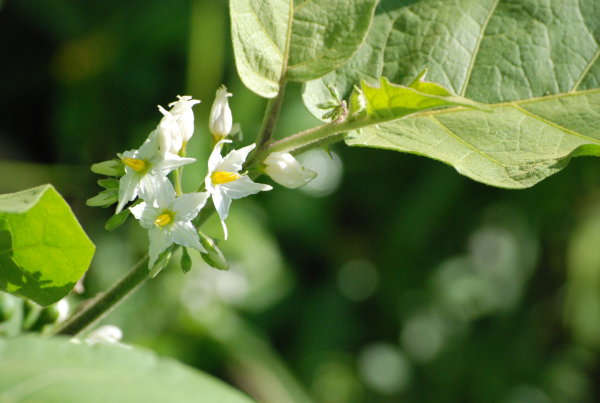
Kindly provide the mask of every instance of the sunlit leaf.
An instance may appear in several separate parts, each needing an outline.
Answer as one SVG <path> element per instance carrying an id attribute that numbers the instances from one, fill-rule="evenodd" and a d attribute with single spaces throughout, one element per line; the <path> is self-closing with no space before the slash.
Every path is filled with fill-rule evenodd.
<path id="1" fill-rule="evenodd" d="M 371 24 L 373 13 L 377 2 L 373 0 L 295 0 L 290 53 L 286 76 L 291 80 L 304 81 L 320 77 L 339 67 L 349 59 L 362 43 Z"/>
<path id="2" fill-rule="evenodd" d="M 333 84 L 346 100 L 355 85 L 363 81 L 374 86 L 383 75 L 393 82 L 408 85 L 417 74 L 428 67 L 428 81 L 439 83 L 453 93 L 485 103 L 504 103 L 493 107 L 493 113 L 457 109 L 411 116 L 402 121 L 383 124 L 351 134 L 347 144 L 386 148 L 416 153 L 447 162 L 467 176 L 491 185 L 515 188 L 528 187 L 563 168 L 574 155 L 594 155 L 600 117 L 593 109 L 598 107 L 596 92 L 580 92 L 598 87 L 600 79 L 600 3 L 593 0 L 554 0 L 543 3 L 521 0 L 502 2 L 495 0 L 440 0 L 408 2 L 391 0 L 382 0 L 378 6 L 373 23 L 365 42 L 347 64 L 334 72 L 306 84 L 303 96 L 307 106 L 317 118 L 321 113 L 316 106 L 328 99 L 329 87 Z"/>
<path id="3" fill-rule="evenodd" d="M 200 402 L 247 403 L 253 401 L 217 379 L 172 360 L 161 358 L 150 352 L 109 345 L 78 345 L 61 338 L 43 339 L 28 337 L 0 341 L 0 401 L 76 403 L 135 402 L 157 403 L 170 402 Z"/>
<path id="4" fill-rule="evenodd" d="M 254 92 L 264 97 L 271 98 L 277 96 L 282 78 L 300 81 L 304 81 L 322 76 L 344 64 L 356 51 L 363 42 L 371 23 L 376 0 L 313 0 L 303 1 L 281 0 L 230 0 L 230 7 L 232 26 L 232 37 L 237 70 L 244 84 Z"/>
<path id="5" fill-rule="evenodd" d="M 44 185 L 24 191 L 10 194 L 0 195 L 0 289 L 16 295 L 23 296 L 43 305 L 47 305 L 57 301 L 69 293 L 75 284 L 89 267 L 95 248 L 81 227 L 68 205 L 51 185 Z"/>
<path id="6" fill-rule="evenodd" d="M 455 167 L 457 171 L 475 180 L 495 186 L 510 188 L 523 188 L 528 187 L 561 170 L 573 156 L 591 155 L 600 156 L 600 131 L 597 126 L 600 121 L 600 89 L 590 91 L 494 105 L 490 108 L 493 112 L 459 109 L 449 109 L 431 112 L 416 116 L 362 129 L 349 135 L 347 141 L 348 145 L 375 147 L 419 154 L 445 162 Z"/>

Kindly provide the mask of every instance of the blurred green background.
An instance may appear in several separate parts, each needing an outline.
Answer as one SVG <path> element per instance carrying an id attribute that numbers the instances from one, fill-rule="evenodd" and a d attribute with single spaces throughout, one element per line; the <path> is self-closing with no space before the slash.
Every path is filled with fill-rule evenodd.
<path id="1" fill-rule="evenodd" d="M 564 171 L 528 190 L 516 191 L 490 188 L 460 176 L 450 167 L 416 156 L 337 145 L 331 158 L 321 151 L 302 156 L 306 165 L 321 172 L 318 180 L 296 192 L 282 188 L 233 203 L 229 225 L 231 238 L 220 244 L 232 263 L 231 272 L 219 272 L 206 267 L 195 253 L 193 270 L 184 276 L 175 262 L 103 321 L 123 328 L 124 342 L 149 348 L 222 378 L 266 403 L 305 402 L 590 402 L 600 400 L 600 198 L 600 172 L 596 159 L 577 159 Z M 216 88 L 224 82 L 234 95 L 230 102 L 235 120 L 241 124 L 245 144 L 252 142 L 261 120 L 265 102 L 240 84 L 232 57 L 226 1 L 98 0 L 0 0 L 0 193 L 12 192 L 50 181 L 66 197 L 98 249 L 85 281 L 85 294 L 71 297 L 73 304 L 106 288 L 147 250 L 147 235 L 134 220 L 111 234 L 102 228 L 112 211 L 86 207 L 85 200 L 99 191 L 88 165 L 137 147 L 161 119 L 155 105 L 165 106 L 179 95 L 191 95 L 204 101 L 195 108 L 197 125 L 189 152 L 200 160 L 185 171 L 185 187 L 190 190 L 203 179 L 210 145 L 207 118 Z M 299 85 L 290 85 L 276 133 L 280 137 L 317 124 L 301 102 Z M 209 235 L 222 237 L 219 224 L 214 219 L 207 224 Z"/>

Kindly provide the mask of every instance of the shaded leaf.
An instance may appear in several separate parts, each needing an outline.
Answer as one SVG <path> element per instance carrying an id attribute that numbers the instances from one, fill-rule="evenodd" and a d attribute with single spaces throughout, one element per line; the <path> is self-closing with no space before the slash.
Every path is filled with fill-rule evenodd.
<path id="1" fill-rule="evenodd" d="M 95 248 L 81 227 L 68 205 L 51 185 L 44 185 L 24 191 L 10 194 L 0 195 L 0 289 L 16 295 L 28 298 L 42 305 L 47 305 L 57 301 L 69 293 L 75 284 L 89 267 Z"/>

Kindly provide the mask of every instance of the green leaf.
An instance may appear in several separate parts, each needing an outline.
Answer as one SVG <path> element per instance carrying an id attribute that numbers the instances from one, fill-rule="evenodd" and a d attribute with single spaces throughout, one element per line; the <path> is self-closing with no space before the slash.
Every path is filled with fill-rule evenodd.
<path id="1" fill-rule="evenodd" d="M 459 173 L 481 182 L 495 186 L 509 188 L 526 188 L 563 169 L 573 156 L 600 156 L 600 132 L 597 127 L 600 120 L 600 89 L 584 92 L 492 105 L 493 113 L 474 110 L 466 110 L 456 108 L 430 112 L 413 117 L 362 129 L 349 135 L 347 141 L 348 145 L 375 147 L 419 154 L 445 162 L 455 167 Z"/>
<path id="2" fill-rule="evenodd" d="M 0 401 L 64 403 L 144 402 L 151 403 L 176 402 L 180 403 L 193 402 L 247 403 L 252 400 L 215 378 L 170 359 L 160 358 L 152 352 L 109 345 L 98 345 L 90 346 L 73 343 L 61 338 L 43 339 L 31 337 L 0 340 Z"/>
<path id="3" fill-rule="evenodd" d="M 0 195 L 0 290 L 4 290 L 12 294 L 28 298 L 42 305 L 48 305 L 57 301 L 67 295 L 89 266 L 95 247 L 83 230 L 68 205 L 51 185 L 44 185 L 17 193 Z"/>
<path id="4" fill-rule="evenodd" d="M 409 87 L 392 84 L 383 76 L 378 87 L 372 87 L 363 82 L 362 85 L 362 92 L 365 98 L 366 104 L 366 112 L 368 116 L 378 121 L 397 119 L 413 113 L 435 108 L 451 106 L 462 106 L 481 107 L 476 103 L 464 98 L 452 95 L 444 88 L 436 84 L 424 82 L 419 79 L 415 80 Z"/>
<path id="5" fill-rule="evenodd" d="M 230 7 L 232 38 L 235 58 L 238 73 L 246 87 L 264 97 L 271 98 L 276 96 L 279 90 L 279 83 L 285 71 L 284 67 L 287 62 L 288 52 L 288 45 L 293 13 L 292 0 L 230 0 Z"/>
<path id="6" fill-rule="evenodd" d="M 348 62 L 338 70 L 306 84 L 303 96 L 305 104 L 319 118 L 320 112 L 316 106 L 328 99 L 328 86 L 334 85 L 344 97 L 350 96 L 353 86 L 363 81 L 373 85 L 384 75 L 394 82 L 406 84 L 424 68 L 428 68 L 428 78 L 455 93 L 481 102 L 497 103 L 492 113 L 456 109 L 412 115 L 401 122 L 387 123 L 353 133 L 348 137 L 347 144 L 386 148 L 415 153 L 450 163 L 460 172 L 472 178 L 491 185 L 515 188 L 527 187 L 562 169 L 573 155 L 596 155 L 595 144 L 600 118 L 593 110 L 596 93 L 584 91 L 597 88 L 600 84 L 600 10 L 596 0 L 550 0 L 542 3 L 526 0 L 503 2 L 496 0 L 435 0 L 406 2 L 393 0 L 381 0 L 375 13 L 374 21 L 365 42 Z M 569 141 L 559 145 L 554 136 L 564 134 Z M 469 154 L 462 152 L 465 147 L 471 150 Z M 462 146 L 453 147 L 457 140 Z M 561 125 L 567 119 L 570 125 Z M 490 164 L 490 158 L 498 162 Z"/>
<path id="7" fill-rule="evenodd" d="M 283 78 L 299 81 L 304 81 L 322 76 L 344 64 L 354 53 L 362 43 L 368 31 L 377 0 L 307 0 L 296 2 L 295 7 L 292 0 L 230 0 L 230 8 L 233 46 L 237 69 L 242 80 L 247 87 L 259 95 L 269 98 L 275 97 L 279 91 L 280 84 Z"/>
<path id="8" fill-rule="evenodd" d="M 320 77 L 341 66 L 353 55 L 364 40 L 372 21 L 373 15 L 377 1 L 373 0 L 300 0 L 295 3 L 290 52 L 287 70 L 287 78 L 296 81 L 306 81 Z"/>

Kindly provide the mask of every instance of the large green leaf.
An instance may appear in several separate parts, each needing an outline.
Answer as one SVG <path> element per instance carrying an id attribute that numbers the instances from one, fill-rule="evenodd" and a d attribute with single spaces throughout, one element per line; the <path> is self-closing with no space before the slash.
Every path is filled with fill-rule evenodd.
<path id="1" fill-rule="evenodd" d="M 420 154 L 451 164 L 461 173 L 475 180 L 499 187 L 514 188 L 523 188 L 531 186 L 563 168 L 572 156 L 589 155 L 600 156 L 600 132 L 597 125 L 600 120 L 600 89 L 572 94 L 499 104 L 493 107 L 493 113 L 483 111 L 459 109 L 449 109 L 425 113 L 417 116 L 363 129 L 359 132 L 353 132 L 347 139 L 348 145 L 375 147 Z"/>
<path id="2" fill-rule="evenodd" d="M 66 202 L 51 185 L 44 185 L 32 189 L 11 194 L 0 195 L 0 289 L 32 300 L 43 305 L 54 303 L 69 293 L 75 284 L 88 268 L 95 249 L 93 244 L 86 235 Z"/>
<path id="3" fill-rule="evenodd" d="M 339 67 L 347 61 L 362 43 L 369 29 L 375 7 L 376 0 L 299 0 L 294 5 L 292 0 L 230 0 L 232 37 L 237 69 L 242 80 L 248 88 L 260 95 L 269 98 L 276 97 L 282 79 L 301 81 L 317 78 Z"/>
<path id="4" fill-rule="evenodd" d="M 527 187 L 563 168 L 572 155 L 589 155 L 589 148 L 579 149 L 581 134 L 585 132 L 584 144 L 594 144 L 600 125 L 600 118 L 594 109 L 598 107 L 595 93 L 576 93 L 600 86 L 600 3 L 594 0 L 510 0 L 426 0 L 416 1 L 382 0 L 377 9 L 372 27 L 365 42 L 347 64 L 336 71 L 306 84 L 303 97 L 308 108 L 318 117 L 322 112 L 315 107 L 329 98 L 328 85 L 334 85 L 342 95 L 349 96 L 353 86 L 362 80 L 374 84 L 382 75 L 397 83 L 408 83 L 425 67 L 429 68 L 428 79 L 441 84 L 458 94 L 483 102 L 494 103 L 517 101 L 553 95 L 547 102 L 543 100 L 493 107 L 494 113 L 455 110 L 410 117 L 405 121 L 384 124 L 352 134 L 348 141 L 350 145 L 381 147 L 420 154 L 445 161 L 472 178 L 492 185 L 510 187 Z M 473 153 L 460 159 L 443 148 L 457 139 L 465 140 Z M 499 160 L 495 168 L 484 168 L 479 158 Z M 560 148 L 554 135 L 565 137 Z M 561 126 L 568 115 L 571 126 Z M 492 157 L 497 153 L 503 153 L 503 158 Z M 435 137 L 440 143 L 430 142 Z"/>
<path id="5" fill-rule="evenodd" d="M 88 403 L 121 402 L 139 402 L 152 403 L 175 402 L 182 403 L 189 402 L 250 403 L 250 399 L 214 378 L 169 359 L 160 358 L 151 352 L 107 345 L 78 345 L 61 338 L 45 339 L 27 337 L 0 341 L 0 402 Z"/>

